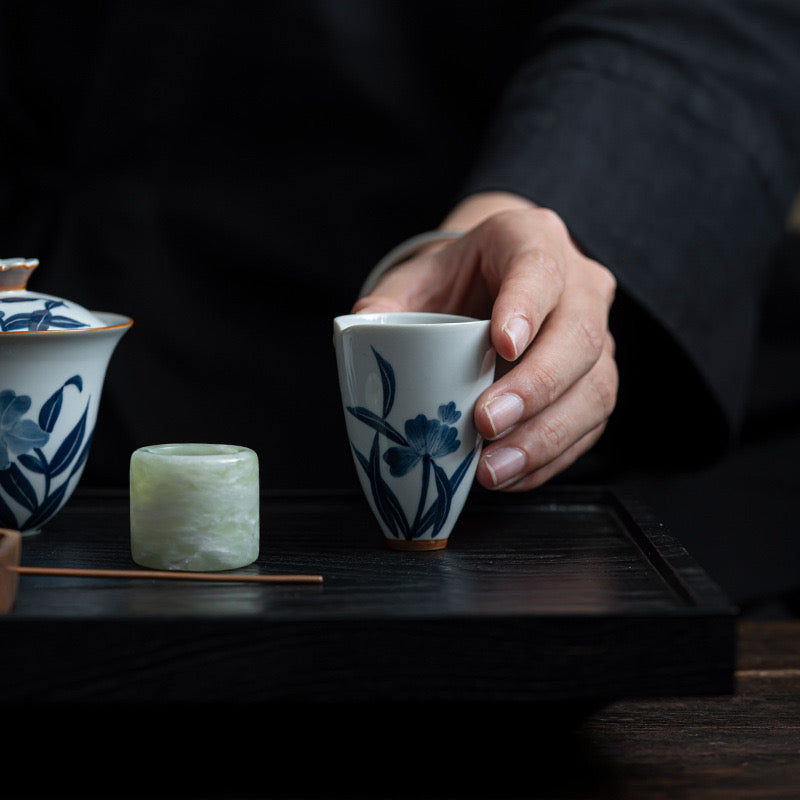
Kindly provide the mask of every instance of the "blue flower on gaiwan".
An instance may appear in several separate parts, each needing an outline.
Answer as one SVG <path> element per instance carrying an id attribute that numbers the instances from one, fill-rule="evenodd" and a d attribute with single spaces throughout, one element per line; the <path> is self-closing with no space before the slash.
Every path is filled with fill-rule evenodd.
<path id="1" fill-rule="evenodd" d="M 368 481 L 375 509 L 392 536 L 398 540 L 413 541 L 429 534 L 433 540 L 442 532 L 447 521 L 454 496 L 474 459 L 478 445 L 465 456 L 450 475 L 437 461 L 458 451 L 461 445 L 455 425 L 462 415 L 453 401 L 439 405 L 437 419 L 431 419 L 421 413 L 405 421 L 402 433 L 390 423 L 388 418 L 394 404 L 396 385 L 394 371 L 390 363 L 373 349 L 381 377 L 383 392 L 382 412 L 381 416 L 364 407 L 346 407 L 348 412 L 375 431 L 369 455 L 362 453 L 353 445 L 355 456 Z M 393 478 L 400 479 L 412 475 L 418 465 L 422 464 L 417 508 L 408 514 L 381 472 L 381 460 L 386 463 Z M 393 444 L 380 456 L 380 442 L 385 438 Z M 429 503 L 431 485 L 435 496 Z"/>
<path id="2" fill-rule="evenodd" d="M 23 395 L 18 396 L 13 390 L 0 391 L 0 470 L 6 470 L 12 465 L 8 454 L 21 455 L 37 447 L 43 447 L 49 440 L 49 435 L 32 419 L 23 418 L 30 408 L 31 404 L 30 397 Z"/>
<path id="3" fill-rule="evenodd" d="M 67 420 L 68 427 L 58 423 L 66 421 L 61 416 L 66 391 L 83 393 L 83 378 L 76 374 L 63 383 L 42 405 L 35 420 L 25 416 L 31 408 L 32 402 L 30 397 L 8 389 L 0 391 L 0 525 L 22 531 L 36 530 L 54 514 L 66 500 L 69 483 L 81 470 L 87 458 L 93 433 L 88 427 L 89 397 L 76 421 Z"/>

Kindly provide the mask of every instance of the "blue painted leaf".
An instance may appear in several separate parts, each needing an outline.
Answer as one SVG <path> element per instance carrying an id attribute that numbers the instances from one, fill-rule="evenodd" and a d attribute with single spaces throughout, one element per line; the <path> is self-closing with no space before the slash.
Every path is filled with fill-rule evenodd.
<path id="1" fill-rule="evenodd" d="M 34 488 L 15 463 L 12 463 L 9 468 L 0 472 L 0 484 L 10 497 L 32 512 L 37 507 L 38 501 Z"/>
<path id="2" fill-rule="evenodd" d="M 353 446 L 351 441 L 351 446 L 355 454 L 360 465 L 367 475 L 369 475 L 369 463 L 365 456 L 361 453 Z"/>
<path id="3" fill-rule="evenodd" d="M 393 535 L 410 539 L 408 522 L 399 500 L 383 478 L 380 472 L 379 439 L 377 433 L 374 438 L 367 467 L 373 498 L 379 513 Z"/>
<path id="4" fill-rule="evenodd" d="M 408 531 L 408 522 L 396 496 L 381 477 L 375 490 L 379 491 L 386 502 L 386 506 L 391 513 L 401 532 L 405 538 L 409 538 Z M 353 446 L 353 450 L 359 463 L 367 476 L 370 476 L 370 465 L 368 459 Z"/>
<path id="5" fill-rule="evenodd" d="M 86 460 L 89 452 L 93 436 L 93 430 L 88 436 L 85 444 L 80 454 L 73 464 L 72 468 L 69 475 L 68 480 L 74 476 Z"/>
<path id="6" fill-rule="evenodd" d="M 373 412 L 363 407 L 347 407 L 347 411 L 358 419 L 384 435 L 391 440 L 401 445 L 408 446 L 408 443 L 404 437 L 385 420 L 379 417 Z"/>
<path id="7" fill-rule="evenodd" d="M 18 456 L 18 460 L 26 469 L 39 474 L 46 474 L 47 470 L 47 465 L 40 450 L 37 447 L 35 456 L 27 453 Z"/>
<path id="8" fill-rule="evenodd" d="M 411 528 L 411 538 L 418 538 L 421 534 L 420 527 L 423 516 L 423 510 L 427 499 L 430 475 L 432 461 L 427 455 L 421 460 L 423 465 L 419 500 L 416 513 Z"/>
<path id="9" fill-rule="evenodd" d="M 474 450 L 465 457 L 456 469 L 450 479 L 452 493 L 455 494 L 467 471 L 480 445 L 478 445 Z"/>
<path id="10" fill-rule="evenodd" d="M 18 522 L 15 516 L 3 499 L 0 495 L 0 526 L 13 529 L 18 529 Z"/>
<path id="11" fill-rule="evenodd" d="M 61 315 L 52 315 L 49 319 L 49 328 L 70 329 L 75 329 L 88 327 L 86 323 Z"/>
<path id="12" fill-rule="evenodd" d="M 55 477 L 68 468 L 73 459 L 80 450 L 86 427 L 86 422 L 88 410 L 88 401 L 86 407 L 80 419 L 60 445 L 50 464 L 50 473 L 51 477 Z"/>
<path id="13" fill-rule="evenodd" d="M 29 330 L 43 331 L 49 329 L 49 322 L 52 316 L 48 310 L 39 310 L 31 312 L 30 317 Z"/>
<path id="14" fill-rule="evenodd" d="M 28 330 L 31 327 L 32 317 L 30 313 L 21 313 L 10 316 L 5 320 L 4 329 L 6 331 Z"/>
<path id="15" fill-rule="evenodd" d="M 372 351 L 375 356 L 379 369 L 382 383 L 383 395 L 383 411 L 382 415 L 384 419 L 388 416 L 394 403 L 396 386 L 395 377 L 393 369 L 389 362 L 385 359 L 372 347 Z"/>
<path id="16" fill-rule="evenodd" d="M 435 483 L 437 490 L 437 495 L 436 510 L 434 514 L 433 527 L 433 536 L 435 537 L 439 533 L 446 521 L 450 511 L 452 501 L 453 493 L 449 479 L 443 469 L 433 461 L 433 467 Z"/>
<path id="17" fill-rule="evenodd" d="M 64 389 L 71 385 L 76 387 L 80 393 L 83 387 L 82 379 L 80 375 L 74 375 L 64 383 L 62 387 L 51 395 L 41 408 L 39 415 L 39 424 L 41 428 L 49 433 L 53 431 L 62 407 Z"/>
<path id="18" fill-rule="evenodd" d="M 408 521 L 398 499 L 382 477 L 380 483 L 386 504 L 399 531 L 401 536 L 406 539 L 411 538 Z"/>
<path id="19" fill-rule="evenodd" d="M 53 491 L 25 522 L 22 529 L 27 530 L 38 527 L 46 521 L 53 512 L 57 511 L 64 498 L 66 490 L 68 485 L 68 481 L 64 481 L 55 491 Z"/>
<path id="20" fill-rule="evenodd" d="M 379 436 L 376 432 L 373 442 L 370 453 L 368 465 L 368 476 L 370 483 L 372 496 L 379 514 L 381 518 L 395 536 L 398 535 L 397 527 L 384 496 L 381 484 L 379 452 Z"/>
<path id="21" fill-rule="evenodd" d="M 376 436 L 370 454 L 370 461 L 374 469 L 376 487 L 381 499 L 381 503 L 389 517 L 389 526 L 396 536 L 399 535 L 407 539 L 409 538 L 408 521 L 399 500 L 384 479 L 380 471 L 380 459 L 377 445 L 378 437 Z"/>
<path id="22" fill-rule="evenodd" d="M 61 411 L 63 400 L 63 387 L 54 393 L 43 405 L 39 414 L 39 424 L 42 429 L 49 433 L 53 430 Z"/>
<path id="23" fill-rule="evenodd" d="M 431 504 L 431 505 L 423 516 L 414 534 L 418 537 L 422 536 L 433 523 L 438 504 L 438 499 Z"/>

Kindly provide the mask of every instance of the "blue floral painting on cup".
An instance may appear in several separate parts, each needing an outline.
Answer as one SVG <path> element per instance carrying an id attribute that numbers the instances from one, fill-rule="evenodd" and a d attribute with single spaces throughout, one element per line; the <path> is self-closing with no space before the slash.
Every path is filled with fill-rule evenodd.
<path id="1" fill-rule="evenodd" d="M 369 455 L 362 453 L 351 443 L 358 463 L 368 478 L 373 501 L 380 517 L 396 539 L 414 540 L 429 534 L 432 539 L 437 537 L 447 520 L 453 497 L 475 457 L 477 445 L 458 465 L 449 476 L 438 460 L 457 452 L 461 445 L 456 424 L 463 416 L 452 401 L 440 404 L 435 418 L 429 418 L 421 413 L 405 421 L 400 432 L 388 419 L 393 407 L 397 389 L 394 370 L 389 362 L 372 348 L 380 374 L 383 394 L 381 415 L 361 406 L 349 406 L 345 409 L 357 419 L 375 431 Z M 385 462 L 392 477 L 419 481 L 419 500 L 413 513 L 407 514 L 395 493 L 385 479 L 381 462 Z M 435 487 L 434 498 L 429 502 L 431 483 Z M 384 439 L 390 445 L 381 453 L 381 444 Z"/>
<path id="2" fill-rule="evenodd" d="M 43 404 L 35 419 L 28 416 L 32 403 L 30 396 L 8 389 L 0 391 L 0 517 L 0 526 L 24 531 L 38 529 L 63 505 L 69 482 L 82 466 L 88 455 L 92 434 L 87 428 L 89 400 L 77 422 L 66 431 L 57 430 L 66 391 L 83 392 L 83 381 L 80 375 L 74 375 L 56 390 Z M 19 520 L 6 500 L 12 500 L 27 511 L 27 516 Z M 45 453 L 44 447 L 57 444 L 54 451 L 49 458 Z M 33 475 L 41 476 L 41 481 L 30 480 Z M 37 491 L 34 483 L 41 483 L 41 491 Z M 63 439 L 56 438 L 63 433 Z"/>

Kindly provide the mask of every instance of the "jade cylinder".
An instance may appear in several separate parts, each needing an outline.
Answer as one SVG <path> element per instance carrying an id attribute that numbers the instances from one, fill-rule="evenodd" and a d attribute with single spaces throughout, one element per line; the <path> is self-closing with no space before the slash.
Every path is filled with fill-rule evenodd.
<path id="1" fill-rule="evenodd" d="M 259 553 L 259 470 L 257 454 L 247 447 L 219 444 L 186 443 L 152 445 L 134 450 L 130 462 L 130 526 L 132 559 L 139 565 L 160 570 L 199 571 L 216 571 L 240 568 L 255 562 Z"/>

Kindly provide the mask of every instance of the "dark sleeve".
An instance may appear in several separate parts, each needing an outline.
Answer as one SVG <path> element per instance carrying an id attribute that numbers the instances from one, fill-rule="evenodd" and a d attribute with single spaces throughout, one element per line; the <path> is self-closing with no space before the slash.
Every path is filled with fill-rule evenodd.
<path id="1" fill-rule="evenodd" d="M 665 437 L 677 448 L 685 447 L 687 434 L 711 449 L 725 442 L 741 424 L 759 322 L 758 304 L 768 266 L 784 229 L 787 213 L 800 183 L 800 4 L 794 2 L 721 2 L 690 0 L 600 0 L 575 5 L 571 11 L 555 16 L 533 43 L 531 57 L 508 86 L 482 156 L 466 186 L 466 193 L 495 189 L 512 190 L 558 212 L 587 252 L 614 272 L 620 287 L 613 315 L 621 370 L 620 401 L 629 410 L 638 408 L 638 422 L 669 426 Z"/>

